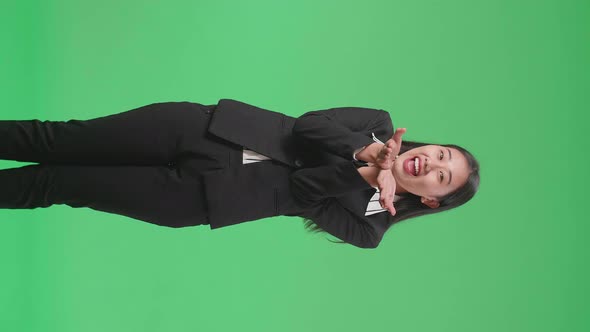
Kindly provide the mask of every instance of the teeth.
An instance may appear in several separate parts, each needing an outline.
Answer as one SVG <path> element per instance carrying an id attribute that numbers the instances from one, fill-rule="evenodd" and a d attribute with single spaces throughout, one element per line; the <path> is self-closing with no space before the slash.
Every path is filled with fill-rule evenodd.
<path id="1" fill-rule="evenodd" d="M 419 158 L 416 157 L 415 160 L 415 175 L 418 175 L 419 169 Z"/>

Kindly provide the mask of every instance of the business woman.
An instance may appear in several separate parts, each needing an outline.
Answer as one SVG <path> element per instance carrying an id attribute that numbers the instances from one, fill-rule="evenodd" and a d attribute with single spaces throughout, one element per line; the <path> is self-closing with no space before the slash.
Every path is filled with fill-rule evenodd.
<path id="1" fill-rule="evenodd" d="M 470 153 L 455 145 L 429 145 L 401 140 L 404 129 L 394 132 L 389 113 L 379 109 L 356 107 L 340 107 L 308 112 L 296 118 L 231 99 L 222 99 L 215 105 L 205 105 L 188 101 L 154 103 L 120 113 L 87 120 L 54 121 L 50 120 L 0 120 L 0 159 L 39 163 L 0 171 L 0 208 L 27 209 L 63 204 L 76 208 L 83 207 L 121 215 L 162 226 L 173 227 L 208 225 L 213 229 L 278 215 L 301 216 L 314 231 L 321 230 L 360 248 L 376 248 L 392 224 L 411 217 L 446 210 L 463 204 L 475 194 L 479 183 L 479 165 Z"/>

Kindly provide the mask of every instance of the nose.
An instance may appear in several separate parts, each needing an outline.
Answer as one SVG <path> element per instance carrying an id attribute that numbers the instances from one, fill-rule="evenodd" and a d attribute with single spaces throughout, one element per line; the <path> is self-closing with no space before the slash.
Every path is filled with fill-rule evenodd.
<path id="1" fill-rule="evenodd" d="M 437 159 L 435 159 L 425 158 L 425 173 L 427 173 L 434 169 L 438 168 L 443 167 L 443 162 Z"/>

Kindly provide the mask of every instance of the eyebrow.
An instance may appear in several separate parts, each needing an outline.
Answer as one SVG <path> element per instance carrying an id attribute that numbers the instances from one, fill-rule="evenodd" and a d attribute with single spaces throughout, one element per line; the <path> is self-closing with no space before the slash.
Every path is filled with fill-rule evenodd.
<path id="1" fill-rule="evenodd" d="M 451 182 L 452 178 L 452 174 L 450 170 L 449 171 L 449 177 L 448 186 Z M 452 155 L 450 149 L 447 148 L 447 149 L 449 156 L 449 160 L 452 160 Z"/>

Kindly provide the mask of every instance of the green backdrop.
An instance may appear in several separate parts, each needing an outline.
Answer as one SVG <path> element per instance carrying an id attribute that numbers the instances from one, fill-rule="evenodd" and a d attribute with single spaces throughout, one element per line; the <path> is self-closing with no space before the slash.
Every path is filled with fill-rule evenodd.
<path id="1" fill-rule="evenodd" d="M 379 107 L 390 112 L 395 127 L 407 127 L 406 139 L 463 145 L 474 153 L 481 163 L 481 189 L 472 202 L 455 210 L 403 222 L 390 229 L 377 249 L 369 250 L 329 242 L 330 236 L 307 233 L 300 218 L 283 217 L 269 218 L 212 231 L 206 226 L 172 230 L 121 216 L 62 205 L 32 210 L 0 210 L 0 331 L 378 331 L 536 331 L 589 331 L 588 219 L 582 213 L 588 188 L 588 141 L 586 134 L 590 89 L 590 4 L 584 0 L 416 1 L 226 1 L 139 1 L 29 1 L 3 0 L 0 10 L 2 119 L 68 120 L 100 117 L 159 101 L 190 101 L 213 105 L 221 98 L 231 98 L 294 116 L 312 110 L 341 106 Z M 2 168 L 20 167 L 28 163 L 0 161 Z"/>

